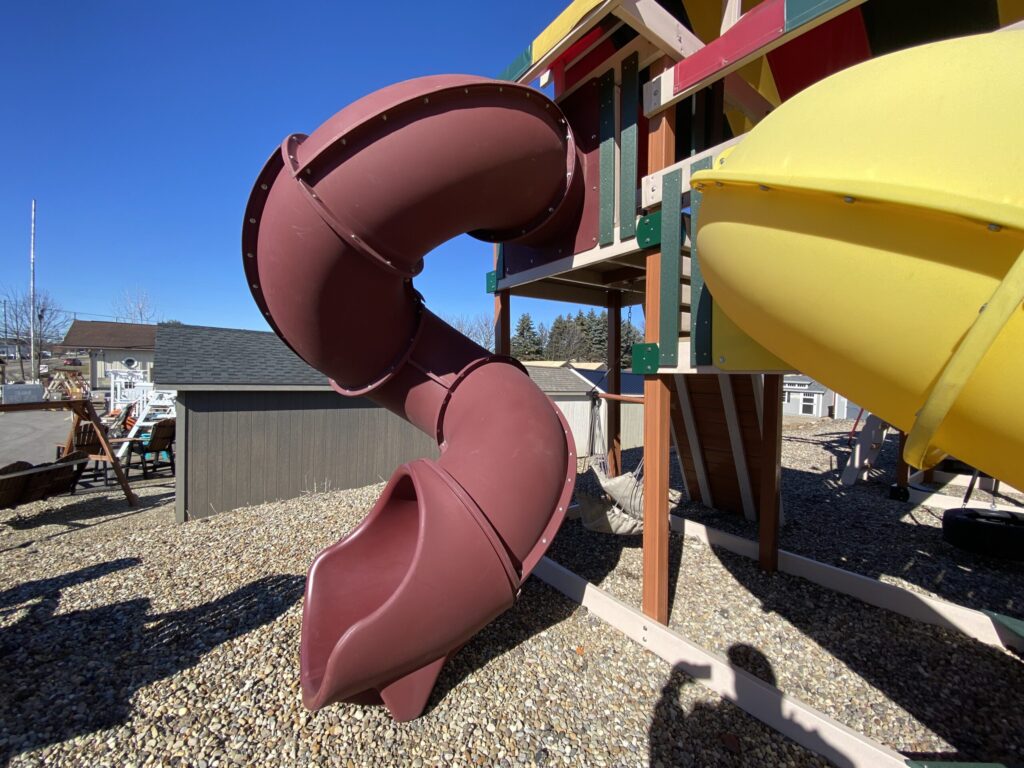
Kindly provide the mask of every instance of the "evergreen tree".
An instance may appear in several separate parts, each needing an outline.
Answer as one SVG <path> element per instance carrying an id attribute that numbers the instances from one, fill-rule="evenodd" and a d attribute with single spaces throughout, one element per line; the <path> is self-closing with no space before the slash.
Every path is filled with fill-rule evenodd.
<path id="1" fill-rule="evenodd" d="M 634 344 L 638 343 L 642 343 L 644 339 L 642 331 L 627 320 L 621 326 L 621 347 L 620 352 L 623 370 L 632 368 L 632 349 Z"/>
<path id="2" fill-rule="evenodd" d="M 573 317 L 559 315 L 553 322 L 550 330 L 546 351 L 547 358 L 553 360 L 564 360 L 579 359 L 582 336 L 579 326 Z"/>
<path id="3" fill-rule="evenodd" d="M 541 359 L 547 359 L 546 354 L 549 342 L 550 332 L 543 322 L 538 327 L 537 333 L 538 341 L 541 352 Z"/>
<path id="4" fill-rule="evenodd" d="M 523 313 L 518 320 L 515 333 L 511 339 L 511 352 L 512 356 L 522 361 L 536 360 L 541 359 L 543 352 L 538 335 L 534 327 L 532 319 L 528 313 Z"/>
<path id="5" fill-rule="evenodd" d="M 606 360 L 607 318 L 606 312 L 599 316 L 593 308 L 583 317 L 583 329 L 585 348 L 581 360 L 591 362 L 601 362 Z"/>

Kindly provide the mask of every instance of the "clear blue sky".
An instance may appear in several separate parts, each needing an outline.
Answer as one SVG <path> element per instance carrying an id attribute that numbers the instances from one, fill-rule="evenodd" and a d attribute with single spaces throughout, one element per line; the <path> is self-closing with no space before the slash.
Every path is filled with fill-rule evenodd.
<path id="1" fill-rule="evenodd" d="M 289 3 L 281 2 L 40 2 L 6 4 L 0 42 L 0 145 L 6 149 L 0 193 L 0 289 L 28 287 L 29 201 L 38 199 L 37 284 L 67 309 L 110 316 L 113 297 L 126 287 L 147 290 L 161 318 L 197 324 L 266 329 L 249 295 L 242 273 L 239 240 L 244 207 L 257 172 L 286 134 L 311 131 L 345 104 L 389 83 L 431 73 L 497 74 L 556 16 L 568 0 Z M 484 274 L 490 268 L 491 246 L 463 236 L 435 252 L 417 283 L 432 309 L 441 313 L 474 314 L 492 311 L 491 297 L 484 293 Z M 513 301 L 514 316 L 527 310 L 540 322 L 575 306 L 519 299 Z"/>

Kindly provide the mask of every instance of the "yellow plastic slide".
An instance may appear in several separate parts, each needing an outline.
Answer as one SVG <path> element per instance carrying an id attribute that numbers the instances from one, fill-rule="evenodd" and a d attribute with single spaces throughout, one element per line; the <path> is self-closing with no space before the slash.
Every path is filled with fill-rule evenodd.
<path id="1" fill-rule="evenodd" d="M 935 43 L 874 59 L 830 77 L 792 98 L 757 126 L 711 170 L 695 174 L 692 184 L 703 193 L 696 234 L 700 266 L 717 306 L 755 340 L 794 367 L 829 385 L 909 434 L 906 455 L 910 464 L 927 467 L 947 452 L 1019 488 L 1024 487 L 1024 67 L 1024 31 L 1003 31 Z"/>

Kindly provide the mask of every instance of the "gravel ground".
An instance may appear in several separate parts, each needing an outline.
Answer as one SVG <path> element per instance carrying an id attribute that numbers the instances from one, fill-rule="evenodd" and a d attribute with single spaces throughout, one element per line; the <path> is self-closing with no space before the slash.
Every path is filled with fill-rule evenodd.
<path id="1" fill-rule="evenodd" d="M 300 706 L 298 653 L 304 569 L 316 552 L 359 522 L 381 486 L 305 497 L 234 512 L 181 526 L 173 523 L 172 486 L 164 480 L 136 486 L 145 506 L 133 511 L 112 491 L 87 492 L 0 514 L 0 649 L 4 672 L 0 680 L 0 764 L 69 766 L 188 765 L 196 766 L 271 765 L 393 766 L 397 765 L 818 766 L 824 763 L 629 641 L 535 579 L 528 582 L 517 605 L 478 635 L 445 667 L 425 715 L 413 723 L 395 724 L 383 709 L 336 705 L 311 715 Z M 755 650 L 739 644 L 729 652 L 739 664 L 758 659 Z"/>
<path id="2" fill-rule="evenodd" d="M 854 729 L 915 758 L 1024 761 L 1024 669 L 1019 658 L 945 630 L 922 625 L 784 574 L 764 575 L 751 560 L 672 533 L 670 547 L 671 578 L 674 588 L 670 624 L 699 645 L 723 653 L 739 644 L 758 649 L 762 677 Z M 837 479 L 846 457 L 850 422 L 793 420 L 786 424 L 783 447 L 783 501 L 787 520 L 781 535 L 782 548 L 974 608 L 987 608 L 1020 617 L 1024 614 L 1024 571 L 1020 564 L 972 555 L 947 545 L 941 539 L 941 511 L 888 500 L 888 484 L 893 479 L 897 448 L 891 437 L 869 480 L 847 490 Z M 575 524 L 565 526 L 550 555 L 630 604 L 640 605 L 642 556 L 639 537 L 619 539 L 592 533 Z M 675 512 L 710 526 L 755 539 L 757 527 L 737 515 L 719 513 L 685 502 Z M 596 478 L 588 472 L 576 487 L 587 494 L 596 492 Z"/>
<path id="3" fill-rule="evenodd" d="M 394 724 L 383 709 L 336 705 L 314 715 L 303 710 L 297 683 L 303 572 L 315 553 L 358 523 L 382 486 L 309 496 L 237 511 L 180 526 L 173 522 L 173 484 L 160 480 L 136 485 L 144 507 L 131 511 L 114 490 L 89 491 L 0 514 L 0 764 L 23 765 L 470 765 L 720 766 L 822 765 L 821 761 L 649 654 L 535 579 L 528 582 L 518 605 L 483 631 L 446 666 L 424 717 L 409 724 Z M 943 630 L 917 624 L 785 575 L 765 576 L 751 561 L 672 535 L 673 625 L 691 639 L 863 733 L 917 758 L 1024 760 L 1024 670 L 1019 659 Z M 1021 615 L 1019 567 L 971 558 L 942 544 L 934 511 L 889 501 L 885 496 L 894 449 L 887 448 L 871 480 L 849 490 L 836 484 L 849 425 L 838 422 L 796 422 L 786 427 L 783 547 L 973 606 Z M 640 539 L 590 533 L 571 520 L 555 540 L 551 556 L 628 602 L 638 604 L 641 584 Z M 743 520 L 684 504 L 677 512 L 748 537 L 754 530 Z M 580 488 L 594 490 L 591 474 L 581 477 Z"/>

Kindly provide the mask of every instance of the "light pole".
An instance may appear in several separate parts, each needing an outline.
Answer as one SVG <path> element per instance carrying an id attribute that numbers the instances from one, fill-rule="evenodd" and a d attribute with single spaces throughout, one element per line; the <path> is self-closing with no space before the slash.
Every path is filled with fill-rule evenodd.
<path id="1" fill-rule="evenodd" d="M 30 323 L 30 377 L 33 382 L 38 378 L 36 363 L 35 329 L 36 325 L 35 294 L 35 243 L 36 221 L 36 200 L 33 198 L 31 206 L 30 264 L 30 311 L 29 315 Z"/>

